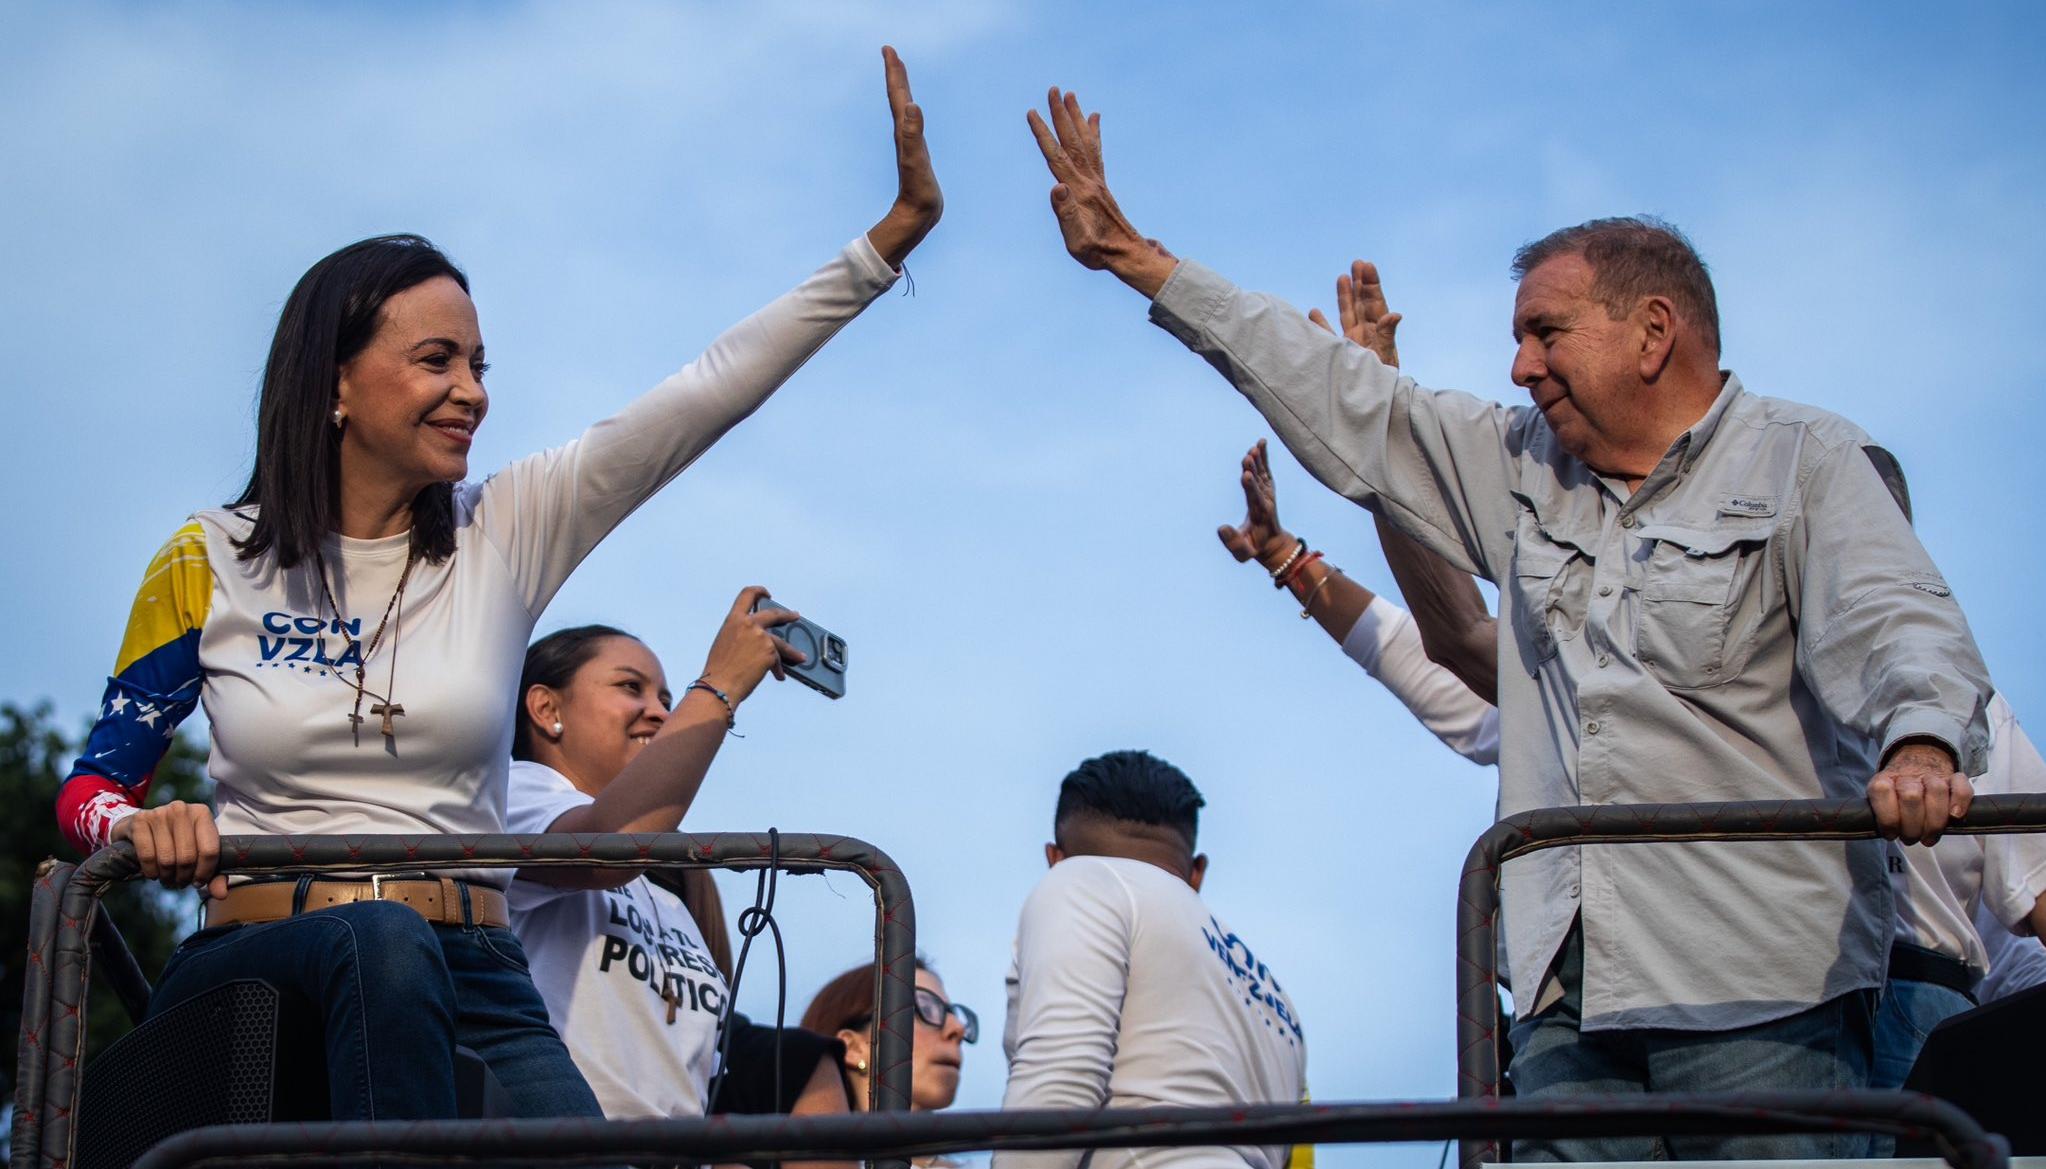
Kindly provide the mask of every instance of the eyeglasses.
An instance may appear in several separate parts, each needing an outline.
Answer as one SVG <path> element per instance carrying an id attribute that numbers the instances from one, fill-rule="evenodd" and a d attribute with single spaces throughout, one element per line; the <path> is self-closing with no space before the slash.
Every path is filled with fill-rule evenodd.
<path id="1" fill-rule="evenodd" d="M 943 1028 L 949 1015 L 957 1015 L 963 1027 L 963 1041 L 969 1044 L 977 1042 L 979 1031 L 978 1017 L 973 1010 L 963 1005 L 946 1001 L 934 992 L 918 986 L 914 993 L 915 1013 L 922 1022 L 936 1028 Z"/>

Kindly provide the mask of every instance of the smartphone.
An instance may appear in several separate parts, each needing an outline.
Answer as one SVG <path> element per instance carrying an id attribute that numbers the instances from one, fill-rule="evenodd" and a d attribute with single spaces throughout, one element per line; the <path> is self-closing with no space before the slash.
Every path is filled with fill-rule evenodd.
<path id="1" fill-rule="evenodd" d="M 784 668 L 787 675 L 832 699 L 842 698 L 846 692 L 847 646 L 843 639 L 806 618 L 799 619 L 773 628 L 771 632 L 805 655 L 805 661 L 799 664 L 785 663 Z M 754 606 L 754 611 L 786 611 L 788 607 L 764 598 Z"/>

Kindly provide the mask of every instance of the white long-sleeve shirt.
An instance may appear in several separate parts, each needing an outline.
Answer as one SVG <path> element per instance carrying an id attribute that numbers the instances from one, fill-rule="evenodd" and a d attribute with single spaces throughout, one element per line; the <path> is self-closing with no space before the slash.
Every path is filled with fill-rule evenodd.
<path id="1" fill-rule="evenodd" d="M 1305 1040 L 1296 1011 L 1271 970 L 1246 940 L 1222 923 L 1184 880 L 1162 868 L 1132 859 L 1080 856 L 1055 864 L 1033 892 L 1021 912 L 1010 974 L 1004 1048 L 1010 1066 L 1004 1108 L 1072 1108 L 1236 1105 L 1301 1102 L 1305 1091 Z M 1284 1169 L 1287 1147 L 1100 1150 L 1091 1157 L 1095 1169 Z M 1082 1152 L 997 1152 L 993 1169 L 1076 1169 Z"/>
<path id="2" fill-rule="evenodd" d="M 1500 745 L 1498 709 L 1468 688 L 1455 674 L 1428 657 L 1416 623 L 1407 611 L 1376 593 L 1342 642 L 1342 651 L 1393 694 L 1421 724 L 1451 749 L 1475 764 L 1497 765 Z"/>
<path id="3" fill-rule="evenodd" d="M 454 493 L 456 551 L 443 562 L 414 564 L 385 636 L 366 663 L 366 685 L 405 708 L 388 739 L 365 701 L 366 724 L 353 728 L 353 641 L 367 650 L 408 560 L 409 534 L 372 541 L 329 536 L 322 547 L 335 607 L 330 607 L 313 563 L 281 571 L 272 555 L 241 561 L 232 542 L 253 523 L 244 510 L 202 510 L 159 554 L 143 582 L 98 722 L 59 799 L 60 821 L 86 851 L 103 845 L 114 822 L 142 806 L 150 776 L 177 723 L 203 702 L 212 730 L 210 767 L 223 834 L 488 834 L 502 831 L 518 677 L 533 626 L 557 590 L 598 542 L 733 426 L 744 419 L 896 278 L 863 236 L 801 284 L 721 334 L 698 358 L 608 419 L 561 447 L 519 460 L 483 482 L 459 484 Z M 472 874 L 502 884 L 509 869 Z"/>

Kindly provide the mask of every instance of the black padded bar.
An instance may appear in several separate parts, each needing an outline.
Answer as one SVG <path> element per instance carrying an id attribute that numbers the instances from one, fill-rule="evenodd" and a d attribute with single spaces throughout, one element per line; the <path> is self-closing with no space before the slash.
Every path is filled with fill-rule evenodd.
<path id="1" fill-rule="evenodd" d="M 1495 928 L 1499 898 L 1499 868 L 1507 861 L 1545 849 L 1585 844 L 1874 838 L 1877 834 L 1873 812 L 1865 800 L 1796 801 L 1580 806 L 1532 810 L 1494 823 L 1472 846 L 1461 877 L 1457 922 L 1458 1093 L 1461 1098 L 1496 1098 L 1499 1081 L 1497 966 Z M 1977 796 L 1966 819 L 1948 826 L 1951 834 L 1983 834 L 2046 830 L 2046 794 Z M 1464 1169 L 1498 1158 L 1491 1145 L 1466 1142 L 1461 1154 Z"/>
<path id="2" fill-rule="evenodd" d="M 24 1000 L 18 1051 L 10 1156 L 17 1164 L 34 1165 L 40 1148 L 43 1088 L 47 1073 L 46 1056 L 49 1028 L 49 1008 L 54 981 L 48 974 L 57 931 L 61 892 L 76 866 L 48 858 L 37 867 L 32 888 L 28 942 L 25 958 Z"/>
<path id="3" fill-rule="evenodd" d="M 1237 1144 L 1431 1141 L 1473 1136 L 1506 1137 L 1867 1131 L 1931 1140 L 1953 1169 L 2006 1169 L 2008 1150 L 1958 1108 L 1930 1097 L 1896 1091 L 1583 1098 L 1562 1101 L 1488 1100 L 1189 1108 L 858 1113 L 829 1116 L 736 1116 L 654 1121 L 480 1121 L 223 1126 L 186 1132 L 157 1145 L 137 1163 L 137 1169 L 195 1169 L 202 1166 L 343 1166 L 375 1159 L 390 1164 L 586 1165 L 621 1161 L 686 1163 L 917 1156 L 985 1149 L 1079 1149 Z"/>
<path id="4" fill-rule="evenodd" d="M 95 916 L 89 937 L 95 970 L 115 993 L 132 1023 L 139 1024 L 146 1018 L 152 987 L 109 913 L 99 912 Z"/>
<path id="5" fill-rule="evenodd" d="M 766 833 L 583 835 L 222 837 L 221 872 L 238 873 L 407 871 L 485 867 L 766 868 L 770 863 L 770 841 Z M 138 875 L 133 847 L 123 843 L 100 850 L 78 866 L 62 884 L 46 972 L 48 1004 L 36 1040 L 44 1047 L 39 1100 L 17 1092 L 17 1134 L 23 1129 L 22 1111 L 31 1109 L 41 1120 L 34 1144 L 35 1158 L 16 1162 L 62 1169 L 73 1157 L 85 1010 L 92 964 L 89 940 L 105 888 Z M 892 860 L 874 845 L 849 837 L 781 833 L 778 868 L 795 874 L 835 869 L 856 873 L 876 896 L 877 1034 L 873 1103 L 878 1110 L 908 1109 L 914 984 L 914 910 L 907 881 Z M 23 1045 L 30 1043 L 25 1019 Z"/>

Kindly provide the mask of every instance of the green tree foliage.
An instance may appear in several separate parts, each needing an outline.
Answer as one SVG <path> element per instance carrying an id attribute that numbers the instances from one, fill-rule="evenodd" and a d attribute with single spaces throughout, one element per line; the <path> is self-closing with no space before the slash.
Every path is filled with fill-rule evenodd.
<path id="1" fill-rule="evenodd" d="M 77 753 L 79 742 L 66 737 L 54 724 L 47 703 L 28 710 L 7 702 L 0 705 L 0 807 L 7 811 L 0 819 L 0 1036 L 4 1036 L 6 1100 L 12 1101 L 22 1004 L 30 900 L 36 869 L 45 857 L 79 860 L 58 829 L 53 809 L 57 792 Z M 132 881 L 110 891 L 104 903 L 147 975 L 155 977 L 179 941 L 194 928 L 199 896 L 191 891 L 172 892 L 152 883 Z M 157 769 L 151 791 L 152 804 L 173 800 L 204 801 L 211 796 L 204 749 L 179 735 Z M 88 1059 L 131 1028 L 124 1009 L 110 990 L 98 985 L 89 997 Z"/>

